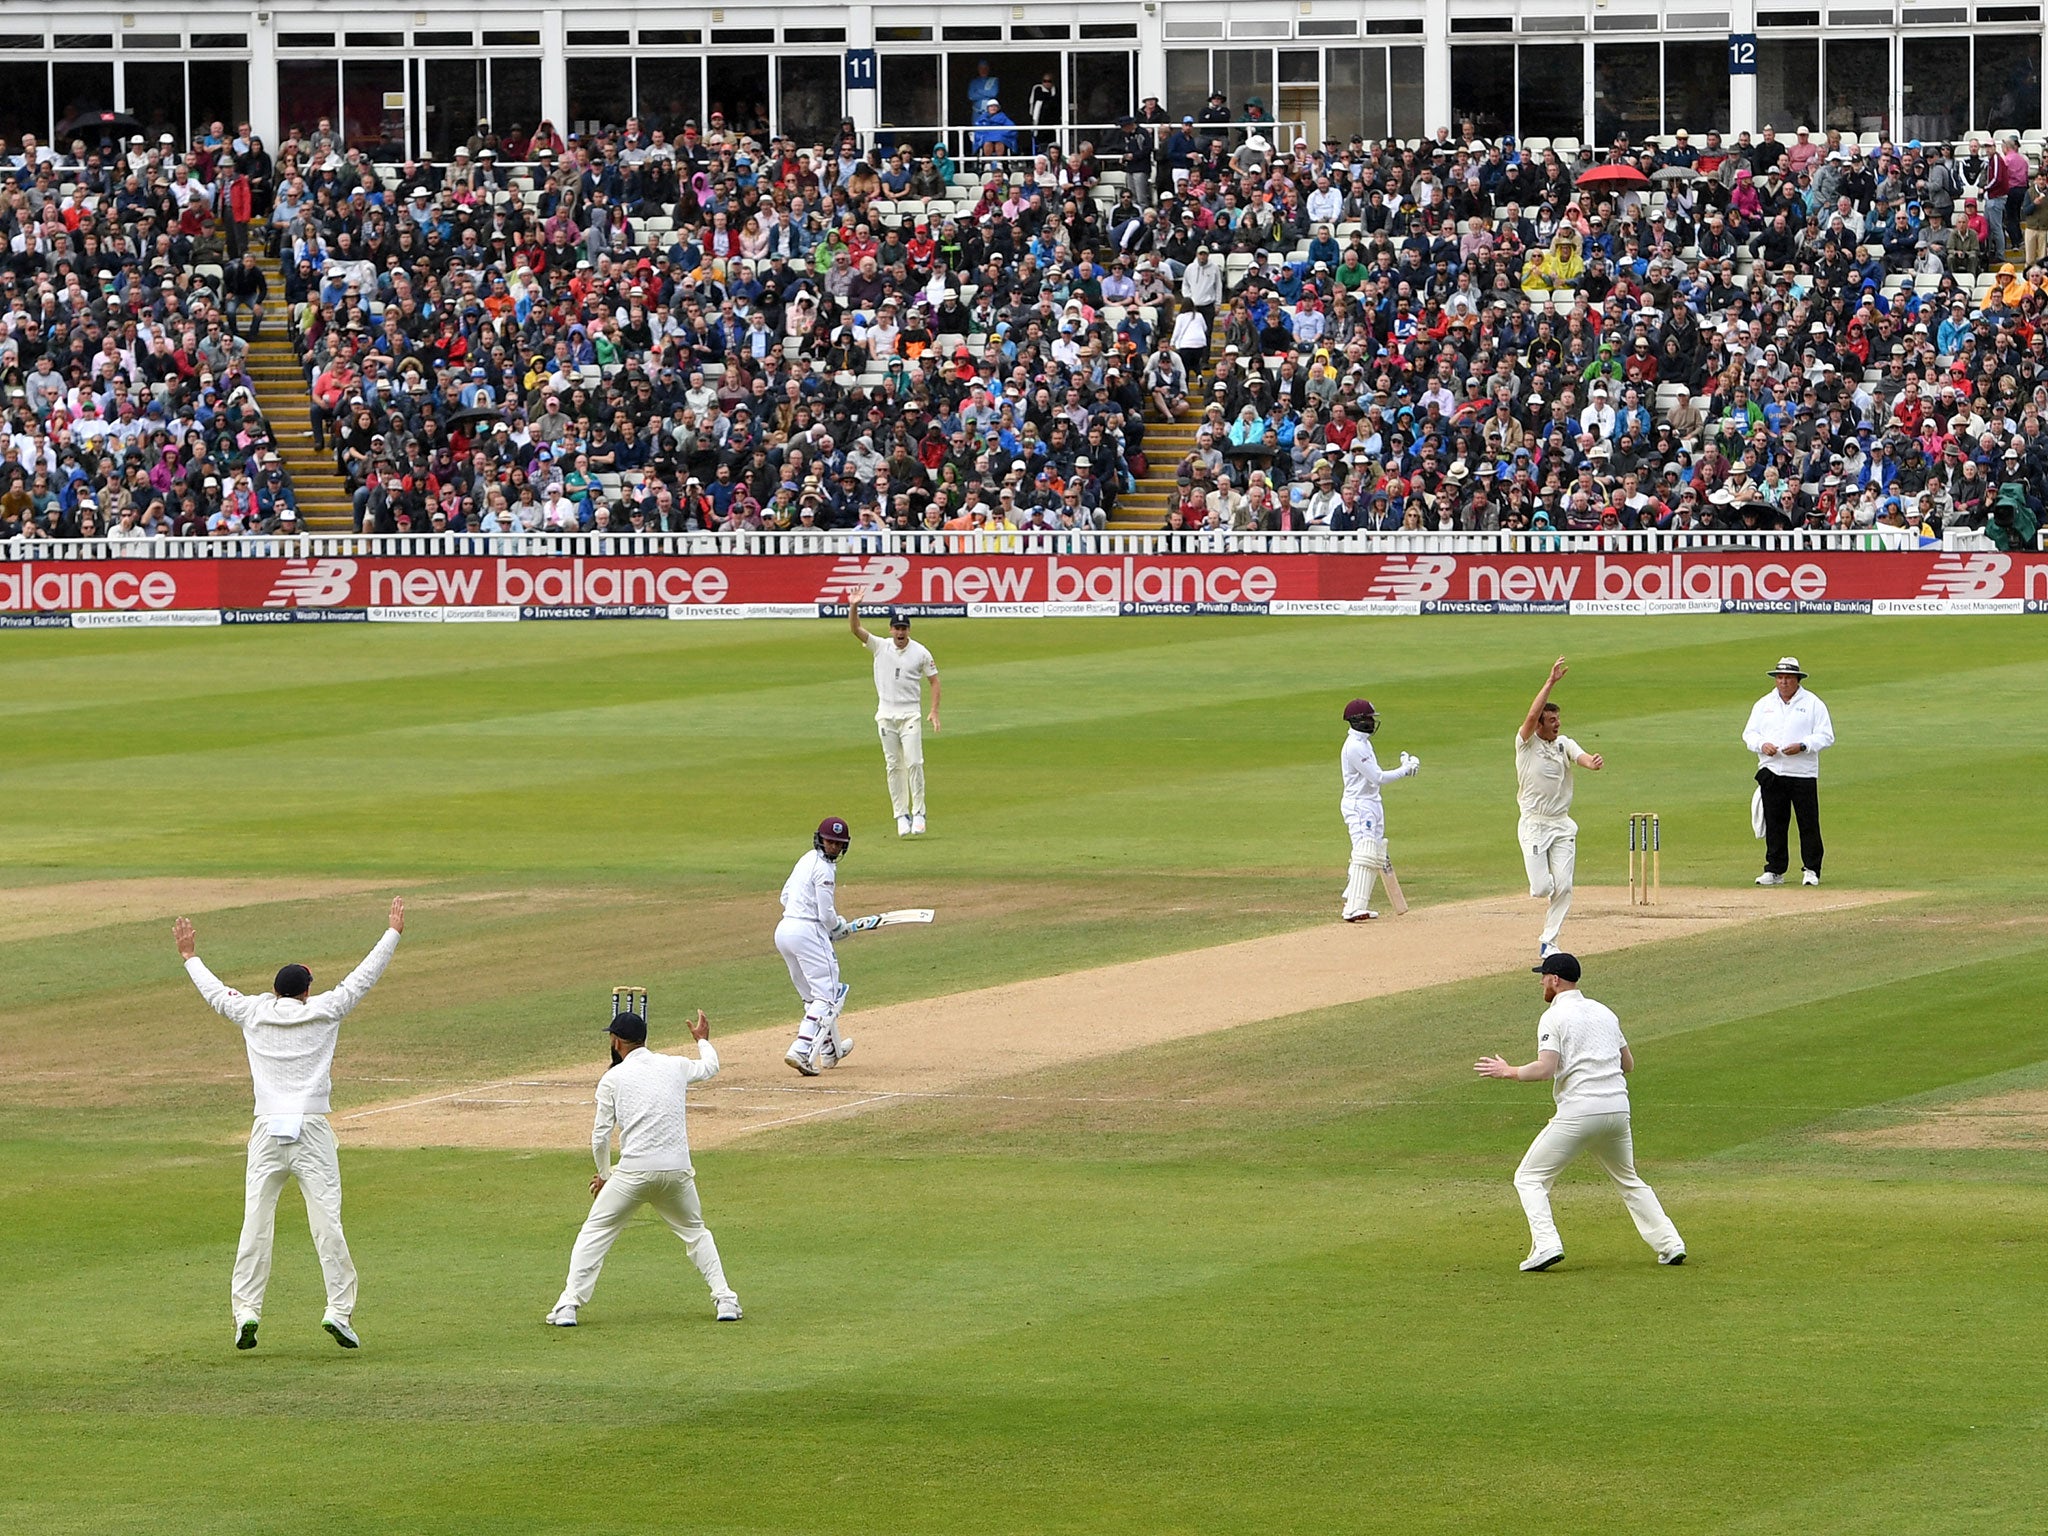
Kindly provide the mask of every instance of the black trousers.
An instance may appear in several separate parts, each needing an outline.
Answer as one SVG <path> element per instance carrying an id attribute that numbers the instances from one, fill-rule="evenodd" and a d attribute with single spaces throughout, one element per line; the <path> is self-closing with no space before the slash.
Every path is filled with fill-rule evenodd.
<path id="1" fill-rule="evenodd" d="M 1789 862 L 1788 837 L 1791 820 L 1796 812 L 1799 830 L 1802 867 L 1820 873 L 1824 849 L 1821 832 L 1817 780 L 1809 777 L 1788 777 L 1759 767 L 1755 778 L 1761 789 L 1766 848 L 1765 871 L 1785 875 Z"/>

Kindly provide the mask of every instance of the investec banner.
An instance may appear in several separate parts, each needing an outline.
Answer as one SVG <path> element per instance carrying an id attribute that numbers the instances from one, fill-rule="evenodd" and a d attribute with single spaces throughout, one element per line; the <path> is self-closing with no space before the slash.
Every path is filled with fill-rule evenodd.
<path id="1" fill-rule="evenodd" d="M 2048 612 L 2048 555 L 1932 552 L 1690 554 L 970 556 L 477 557 L 64 561 L 0 564 L 0 622 L 10 626 L 73 623 L 80 627 L 336 620 L 434 622 L 613 617 L 714 618 L 806 617 L 843 613 L 851 595 L 927 613 L 1001 615 L 1563 613 L 1584 615 L 1749 612 L 1965 613 Z"/>

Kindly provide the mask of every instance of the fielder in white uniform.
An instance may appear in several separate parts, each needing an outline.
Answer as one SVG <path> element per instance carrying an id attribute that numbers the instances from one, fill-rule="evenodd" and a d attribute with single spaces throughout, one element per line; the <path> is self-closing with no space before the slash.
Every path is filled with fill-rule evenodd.
<path id="1" fill-rule="evenodd" d="M 1515 757 L 1519 813 L 1517 837 L 1525 864 L 1532 899 L 1549 899 L 1546 920 L 1539 942 L 1539 960 L 1557 950 L 1562 925 L 1570 909 L 1574 880 L 1577 824 L 1569 814 L 1573 795 L 1572 765 L 1600 771 L 1604 760 L 1600 755 L 1586 753 L 1577 742 L 1560 734 L 1560 707 L 1550 700 L 1551 690 L 1568 672 L 1565 660 L 1559 657 L 1531 705 L 1518 734 Z"/>
<path id="2" fill-rule="evenodd" d="M 1375 876 L 1391 867 L 1385 832 L 1381 785 L 1413 776 L 1419 769 L 1419 759 L 1403 751 L 1398 769 L 1384 773 L 1378 764 L 1370 739 L 1379 722 L 1370 701 L 1358 698 L 1347 705 L 1343 714 L 1350 729 L 1339 757 L 1344 790 L 1340 808 L 1352 842 L 1342 916 L 1347 923 L 1373 920 L 1379 915 L 1369 907 Z"/>
<path id="3" fill-rule="evenodd" d="M 775 943 L 806 1010 L 797 1035 L 784 1060 L 807 1078 L 840 1063 L 852 1052 L 854 1041 L 838 1034 L 836 1022 L 850 988 L 841 982 L 833 944 L 850 932 L 850 925 L 836 913 L 836 863 L 851 843 L 847 825 L 841 818 L 827 817 L 814 834 L 814 848 L 797 862 L 781 891 L 782 917 L 775 930 Z"/>
<path id="4" fill-rule="evenodd" d="M 888 784 L 899 837 L 925 834 L 927 828 L 924 767 L 920 722 L 922 681 L 930 679 L 931 702 L 928 720 L 935 735 L 940 729 L 941 684 L 936 664 L 928 648 L 910 639 L 910 617 L 891 611 L 888 616 L 889 638 L 885 640 L 872 634 L 859 622 L 862 593 L 849 602 L 849 625 L 853 634 L 871 655 L 878 699 L 876 721 L 886 763 Z"/>
<path id="5" fill-rule="evenodd" d="M 717 1321 L 739 1321 L 743 1311 L 725 1277 L 714 1238 L 703 1222 L 688 1145 L 686 1117 L 686 1087 L 715 1077 L 721 1066 L 704 1013 L 699 1010 L 689 1032 L 700 1044 L 697 1059 L 658 1055 L 645 1048 L 647 1025 L 641 1013 L 622 1012 L 609 1023 L 615 1063 L 598 1082 L 592 1148 L 597 1171 L 589 1186 L 596 1198 L 574 1244 L 565 1288 L 544 1321 L 558 1327 L 577 1327 L 577 1310 L 589 1301 L 608 1251 L 629 1218 L 642 1204 L 653 1208 L 678 1236 L 712 1293 Z M 611 1161 L 611 1134 L 617 1128 L 620 1154 L 615 1168 Z"/>
<path id="6" fill-rule="evenodd" d="M 1583 1151 L 1591 1154 L 1618 1188 L 1640 1235 L 1664 1265 L 1681 1265 L 1687 1256 L 1684 1242 L 1652 1190 L 1635 1172 L 1627 1081 L 1635 1063 L 1615 1013 L 1580 992 L 1581 966 L 1573 955 L 1555 951 L 1538 966 L 1547 1008 L 1539 1023 L 1537 1059 L 1518 1067 L 1495 1055 L 1479 1060 L 1474 1070 L 1489 1078 L 1522 1081 L 1552 1080 L 1556 1114 L 1531 1145 L 1513 1179 L 1531 1231 L 1531 1252 L 1519 1267 L 1526 1272 L 1547 1270 L 1562 1260 L 1564 1250 L 1551 1211 L 1549 1192 L 1562 1171 Z"/>
<path id="7" fill-rule="evenodd" d="M 311 972 L 301 964 L 286 965 L 276 975 L 273 992 L 250 997 L 224 985 L 197 956 L 194 926 L 183 916 L 174 923 L 174 938 L 188 974 L 208 1004 L 242 1030 L 255 1092 L 255 1120 L 248 1146 L 244 1220 L 230 1286 L 237 1349 L 254 1349 L 272 1260 L 276 1202 L 288 1177 L 298 1180 L 325 1283 L 326 1305 L 322 1326 L 344 1349 L 360 1346 L 351 1321 L 357 1298 L 357 1276 L 341 1225 L 341 1187 L 336 1140 L 326 1117 L 331 1105 L 331 1064 L 342 1020 L 362 1001 L 386 969 L 403 932 L 403 898 L 391 901 L 388 930 L 361 964 L 333 990 L 311 996 Z"/>

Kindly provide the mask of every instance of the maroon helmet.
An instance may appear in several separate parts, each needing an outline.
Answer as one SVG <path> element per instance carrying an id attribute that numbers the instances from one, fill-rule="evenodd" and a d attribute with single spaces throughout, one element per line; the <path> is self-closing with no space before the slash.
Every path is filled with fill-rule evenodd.
<path id="1" fill-rule="evenodd" d="M 1369 700 L 1358 698 L 1345 705 L 1344 718 L 1351 728 L 1369 734 L 1375 731 L 1378 723 L 1375 708 Z"/>
<path id="2" fill-rule="evenodd" d="M 836 817 L 826 817 L 819 825 L 814 837 L 814 847 L 829 858 L 837 856 L 826 852 L 827 840 L 839 843 L 842 849 L 850 845 L 850 832 L 844 819 Z"/>

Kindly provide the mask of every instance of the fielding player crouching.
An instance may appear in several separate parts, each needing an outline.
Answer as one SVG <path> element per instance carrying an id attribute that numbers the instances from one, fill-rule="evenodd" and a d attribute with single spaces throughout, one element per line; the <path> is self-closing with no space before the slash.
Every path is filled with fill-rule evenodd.
<path id="1" fill-rule="evenodd" d="M 621 1012 L 609 1024 L 615 1063 L 598 1082 L 592 1144 L 597 1171 L 589 1187 L 596 1198 L 573 1247 L 567 1283 L 545 1322 L 558 1327 L 577 1327 L 578 1309 L 589 1301 L 608 1251 L 624 1224 L 641 1205 L 651 1206 L 679 1237 L 712 1293 L 718 1322 L 739 1321 L 742 1315 L 738 1299 L 726 1280 L 714 1238 L 703 1222 L 690 1156 L 686 1124 L 686 1087 L 713 1078 L 720 1066 L 705 1014 L 699 1010 L 689 1032 L 700 1044 L 697 1060 L 655 1054 L 646 1048 L 647 1025 L 641 1013 Z M 610 1140 L 615 1126 L 619 1136 L 619 1161 L 612 1166 Z"/>

